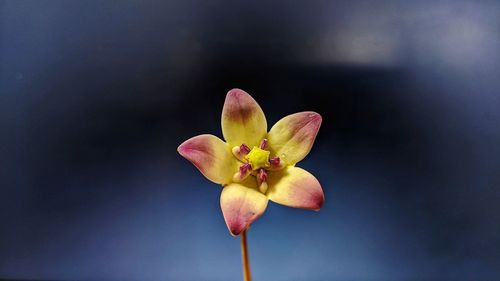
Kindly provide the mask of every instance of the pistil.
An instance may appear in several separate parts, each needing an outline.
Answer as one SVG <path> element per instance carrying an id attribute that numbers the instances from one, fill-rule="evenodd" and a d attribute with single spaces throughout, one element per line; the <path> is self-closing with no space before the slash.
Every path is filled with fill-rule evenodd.
<path id="1" fill-rule="evenodd" d="M 270 152 L 266 150 L 264 150 L 258 147 L 254 146 L 250 152 L 245 156 L 245 158 L 251 165 L 253 170 L 257 170 L 261 168 L 266 168 L 270 166 L 269 162 L 269 158 Z"/>

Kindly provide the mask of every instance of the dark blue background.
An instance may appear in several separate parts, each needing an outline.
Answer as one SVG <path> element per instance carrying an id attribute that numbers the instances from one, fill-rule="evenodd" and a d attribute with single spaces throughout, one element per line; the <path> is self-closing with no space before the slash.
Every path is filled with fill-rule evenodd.
<path id="1" fill-rule="evenodd" d="M 219 209 L 220 187 L 205 180 L 192 165 L 178 155 L 175 148 L 185 139 L 204 132 L 220 135 L 220 115 L 226 91 L 234 87 L 245 89 L 259 101 L 271 125 L 286 114 L 311 109 L 323 114 L 323 124 L 311 154 L 299 166 L 309 169 L 322 183 L 327 201 L 319 213 L 297 210 L 271 204 L 263 217 L 248 232 L 254 280 L 500 280 L 500 2 L 492 1 L 314 1 L 249 4 L 212 1 L 0 1 L 0 278 L 76 280 L 238 280 L 241 276 L 239 240 L 229 235 Z"/>

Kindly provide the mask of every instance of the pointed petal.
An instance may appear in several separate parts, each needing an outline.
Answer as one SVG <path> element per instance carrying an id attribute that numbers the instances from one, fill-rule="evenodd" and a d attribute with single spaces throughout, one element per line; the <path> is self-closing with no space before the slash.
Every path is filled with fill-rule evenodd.
<path id="1" fill-rule="evenodd" d="M 289 166 L 282 170 L 274 172 L 269 172 L 268 179 L 269 188 L 267 194 L 268 198 L 272 201 L 277 203 L 291 207 L 309 209 L 318 211 L 322 207 L 324 200 L 324 195 L 320 184 L 314 176 L 305 170 L 298 167 Z"/>
<path id="2" fill-rule="evenodd" d="M 257 146 L 259 144 L 260 140 L 264 138 L 267 131 L 267 122 L 264 114 L 262 110 L 255 100 L 250 95 L 244 91 L 239 89 L 234 89 L 229 91 L 226 97 L 223 109 L 221 121 L 223 135 L 226 141 L 233 147 L 245 144 L 249 147 Z"/>
<path id="3" fill-rule="evenodd" d="M 267 137 L 269 146 L 276 156 L 277 156 L 288 165 L 292 165 L 302 160 L 308 154 L 311 149 L 321 124 L 322 120 L 321 115 L 315 112 L 308 111 L 310 112 L 301 112 L 289 115 L 278 121 L 271 129 Z"/>
<path id="4" fill-rule="evenodd" d="M 177 150 L 181 155 L 195 165 L 204 176 L 213 182 L 219 184 L 226 184 L 231 182 L 233 176 L 237 169 L 237 161 L 234 157 L 228 144 L 217 137 L 209 134 L 203 134 L 187 140 L 180 145 Z"/>
<path id="5" fill-rule="evenodd" d="M 232 235 L 239 235 L 244 230 L 248 228 L 248 226 L 263 214 L 267 206 L 268 200 L 265 195 L 256 190 L 237 183 L 233 183 L 224 187 L 222 192 L 220 201 L 221 207 L 225 221 L 229 230 Z"/>

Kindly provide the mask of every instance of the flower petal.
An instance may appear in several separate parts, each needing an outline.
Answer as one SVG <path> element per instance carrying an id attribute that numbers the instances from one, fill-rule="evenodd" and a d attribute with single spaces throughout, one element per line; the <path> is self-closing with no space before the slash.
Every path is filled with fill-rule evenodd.
<path id="1" fill-rule="evenodd" d="M 288 165 L 292 165 L 302 160 L 308 154 L 311 149 L 321 124 L 322 120 L 321 115 L 315 112 L 307 111 L 309 112 L 301 112 L 289 115 L 278 121 L 271 129 L 267 137 L 268 139 L 268 144 L 273 153 Z"/>
<path id="2" fill-rule="evenodd" d="M 243 231 L 248 228 L 249 225 L 263 214 L 267 206 L 268 200 L 265 195 L 256 190 L 237 183 L 233 183 L 224 187 L 223 192 L 222 190 L 220 201 L 221 207 L 225 221 L 229 230 L 232 235 L 238 235 Z"/>
<path id="3" fill-rule="evenodd" d="M 213 182 L 219 184 L 226 184 L 231 182 L 233 176 L 237 169 L 237 161 L 233 156 L 229 145 L 217 137 L 209 134 L 204 134 L 188 139 L 179 146 L 177 150 L 182 156 L 194 164 L 204 176 Z"/>
<path id="4" fill-rule="evenodd" d="M 268 198 L 274 202 L 291 207 L 309 209 L 318 211 L 322 207 L 324 200 L 324 195 L 320 184 L 314 176 L 305 170 L 298 167 L 289 166 L 282 170 L 268 173 L 268 182 L 269 188 L 267 194 Z"/>
<path id="5" fill-rule="evenodd" d="M 232 147 L 244 144 L 251 148 L 258 145 L 260 140 L 264 138 L 267 131 L 267 122 L 264 114 L 262 110 L 255 100 L 250 95 L 244 91 L 239 89 L 232 89 L 227 94 L 223 109 L 221 121 L 223 135 L 225 139 Z"/>

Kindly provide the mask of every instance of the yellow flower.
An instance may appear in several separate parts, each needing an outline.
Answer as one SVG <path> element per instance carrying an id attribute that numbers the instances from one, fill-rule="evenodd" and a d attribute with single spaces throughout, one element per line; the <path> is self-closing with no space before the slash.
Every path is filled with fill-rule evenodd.
<path id="1" fill-rule="evenodd" d="M 319 210 L 324 202 L 324 195 L 320 184 L 314 176 L 305 170 L 294 166 L 308 154 L 311 149 L 321 124 L 322 118 L 317 112 L 301 112 L 289 115 L 279 120 L 267 133 L 267 121 L 261 108 L 249 94 L 239 89 L 233 89 L 227 93 L 223 109 L 221 124 L 225 142 L 216 136 L 207 134 L 196 136 L 182 143 L 177 149 L 180 154 L 195 165 L 206 178 L 223 186 L 220 202 L 225 221 L 231 234 L 238 235 L 264 213 L 269 200 L 290 207 Z"/>

